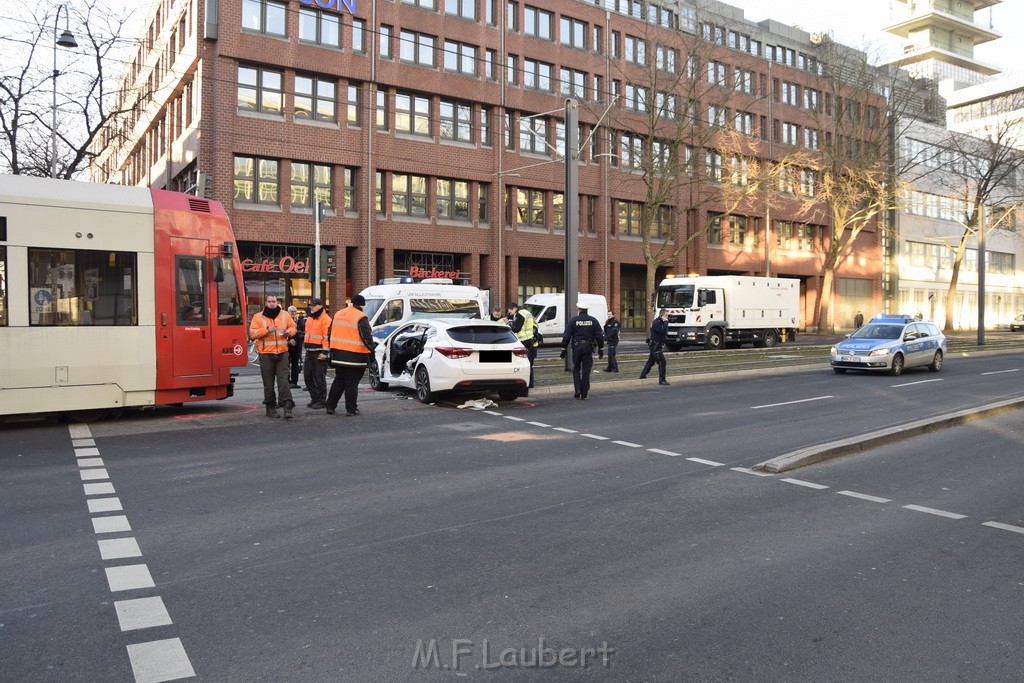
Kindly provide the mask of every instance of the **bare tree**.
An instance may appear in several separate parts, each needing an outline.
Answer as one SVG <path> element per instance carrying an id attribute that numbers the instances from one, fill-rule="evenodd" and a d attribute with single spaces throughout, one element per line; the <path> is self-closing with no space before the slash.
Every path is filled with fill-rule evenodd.
<path id="1" fill-rule="evenodd" d="M 130 37 L 136 23 L 135 12 L 114 11 L 100 0 L 65 5 L 67 27 L 75 37 L 77 48 L 57 47 L 54 55 L 55 33 L 63 31 L 65 24 L 57 6 L 20 1 L 7 3 L 4 11 L 18 18 L 10 23 L 14 30 L 0 53 L 0 132 L 6 144 L 0 146 L 0 163 L 4 172 L 48 177 L 54 167 L 59 178 L 72 178 L 85 170 L 91 161 L 117 139 L 108 123 L 130 114 L 147 94 L 140 91 L 115 106 L 118 77 L 124 69 L 124 61 L 135 41 Z M 51 136 L 54 132 L 52 99 L 55 86 L 57 101 L 56 132 L 57 146 L 55 159 L 51 147 Z"/>

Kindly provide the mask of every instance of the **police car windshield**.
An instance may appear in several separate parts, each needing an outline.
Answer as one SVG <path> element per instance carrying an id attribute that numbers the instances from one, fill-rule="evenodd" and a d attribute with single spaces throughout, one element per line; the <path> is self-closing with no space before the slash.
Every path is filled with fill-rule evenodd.
<path id="1" fill-rule="evenodd" d="M 372 320 L 377 312 L 383 304 L 384 299 L 371 298 L 366 300 L 363 310 L 368 319 Z"/>
<path id="2" fill-rule="evenodd" d="M 878 339 L 887 339 L 885 340 L 898 339 L 901 337 L 904 326 L 895 324 L 868 324 L 863 326 L 851 335 L 851 338 Z"/>
<path id="3" fill-rule="evenodd" d="M 680 286 L 666 286 L 658 288 L 656 308 L 664 308 L 692 307 L 693 303 L 694 289 L 694 285 L 682 285 Z"/>
<path id="4" fill-rule="evenodd" d="M 410 299 L 411 318 L 437 318 L 441 317 L 450 318 L 480 318 L 480 305 L 477 300 L 469 299 Z"/>

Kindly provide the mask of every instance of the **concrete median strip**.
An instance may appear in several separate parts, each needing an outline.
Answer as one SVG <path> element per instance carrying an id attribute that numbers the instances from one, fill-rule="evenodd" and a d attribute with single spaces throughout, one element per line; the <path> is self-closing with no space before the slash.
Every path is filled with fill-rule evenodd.
<path id="1" fill-rule="evenodd" d="M 755 465 L 754 470 L 775 474 L 785 472 L 845 455 L 864 451 L 900 440 L 950 427 L 961 425 L 1024 408 L 1024 398 L 1014 398 L 938 416 L 883 429 L 852 437 L 796 450 Z"/>

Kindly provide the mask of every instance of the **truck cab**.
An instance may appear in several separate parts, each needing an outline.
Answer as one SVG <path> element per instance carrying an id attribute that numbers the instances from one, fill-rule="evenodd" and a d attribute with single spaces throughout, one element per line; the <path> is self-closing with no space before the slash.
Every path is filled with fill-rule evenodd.
<path id="1" fill-rule="evenodd" d="M 381 280 L 379 284 L 367 288 L 360 292 L 367 302 L 363 309 L 370 322 L 374 339 L 382 340 L 404 322 L 418 318 L 485 318 L 485 304 L 482 292 L 475 286 L 453 284 L 452 279 L 434 278 L 416 282 L 410 278 L 389 278 Z"/>

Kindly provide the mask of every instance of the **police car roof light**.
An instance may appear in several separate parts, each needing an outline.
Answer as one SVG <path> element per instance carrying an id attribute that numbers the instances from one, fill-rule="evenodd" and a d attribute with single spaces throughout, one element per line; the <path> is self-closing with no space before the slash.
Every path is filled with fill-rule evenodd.
<path id="1" fill-rule="evenodd" d="M 902 314 L 877 314 L 870 322 L 906 323 L 912 322 L 916 320 L 913 316 Z"/>
<path id="2" fill-rule="evenodd" d="M 453 284 L 453 280 L 449 278 L 426 278 L 421 280 L 421 284 Z"/>

